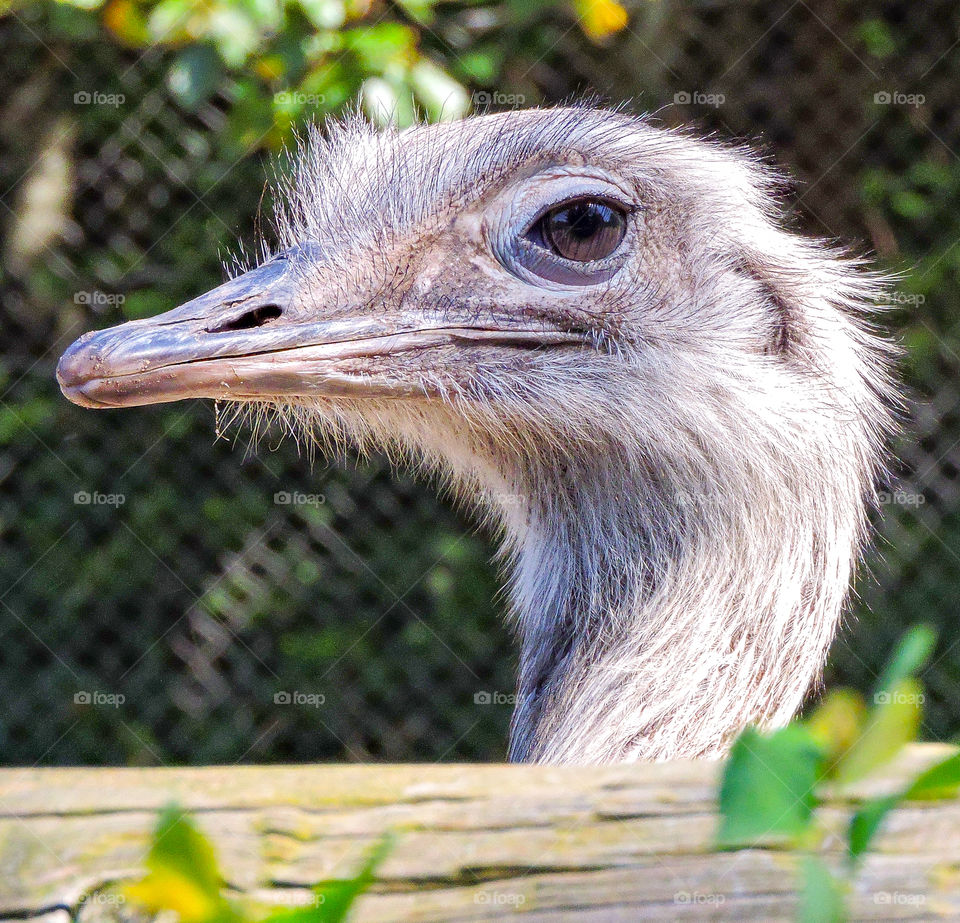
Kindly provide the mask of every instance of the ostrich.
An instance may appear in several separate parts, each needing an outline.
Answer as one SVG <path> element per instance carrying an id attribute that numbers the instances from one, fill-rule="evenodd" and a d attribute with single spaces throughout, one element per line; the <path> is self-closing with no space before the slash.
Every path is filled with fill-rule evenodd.
<path id="1" fill-rule="evenodd" d="M 62 356 L 57 373 L 64 395 L 84 407 L 111 408 L 204 397 L 275 411 L 333 443 L 379 449 L 440 474 L 497 527 L 521 659 L 508 753 L 513 761 L 596 763 L 721 755 L 744 726 L 776 727 L 788 722 L 819 677 L 861 548 L 896 402 L 889 347 L 866 320 L 885 285 L 852 259 L 786 230 L 777 197 L 780 181 L 746 151 L 653 126 L 643 117 L 583 106 L 482 115 L 453 123 L 376 130 L 357 117 L 309 132 L 278 192 L 275 248 L 255 267 L 168 313 L 83 336 Z"/>

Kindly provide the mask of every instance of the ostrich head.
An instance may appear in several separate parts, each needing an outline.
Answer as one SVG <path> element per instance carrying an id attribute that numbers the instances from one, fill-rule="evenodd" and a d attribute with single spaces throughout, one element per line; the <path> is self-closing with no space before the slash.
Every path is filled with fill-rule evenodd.
<path id="1" fill-rule="evenodd" d="M 843 609 L 889 422 L 888 352 L 863 319 L 881 286 L 851 262 L 782 228 L 773 178 L 743 152 L 653 127 L 641 119 L 608 111 L 564 108 L 489 115 L 449 124 L 376 131 L 356 119 L 308 137 L 278 195 L 278 247 L 258 266 L 169 313 L 84 336 L 63 356 L 57 373 L 65 395 L 85 407 L 106 408 L 205 397 L 276 408 L 326 435 L 412 457 L 442 473 L 501 530 L 521 659 L 510 751 L 515 760 L 600 762 L 719 754 L 747 723 L 771 726 L 787 722 L 817 678 Z"/>

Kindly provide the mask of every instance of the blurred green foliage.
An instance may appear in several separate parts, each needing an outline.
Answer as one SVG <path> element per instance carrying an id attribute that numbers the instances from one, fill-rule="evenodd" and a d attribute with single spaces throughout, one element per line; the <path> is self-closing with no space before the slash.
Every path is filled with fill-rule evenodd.
<path id="1" fill-rule="evenodd" d="M 845 860 L 839 869 L 832 870 L 822 852 L 833 836 L 819 825 L 816 808 L 825 791 L 850 793 L 850 787 L 893 760 L 906 744 L 916 739 L 925 697 L 917 676 L 933 652 L 935 636 L 928 626 L 919 625 L 906 634 L 892 654 L 876 686 L 870 708 L 853 690 L 833 689 L 811 716 L 766 735 L 748 728 L 734 744 L 723 771 L 719 796 L 720 824 L 716 840 L 721 848 L 752 848 L 774 844 L 804 850 L 799 867 L 800 920 L 804 923 L 842 923 L 849 918 L 845 904 L 866 854 L 888 815 L 904 800 L 954 799 L 960 789 L 960 751 L 954 750 L 895 791 L 858 800 L 847 823 Z"/>
<path id="2" fill-rule="evenodd" d="M 246 902 L 240 902 L 226 896 L 225 878 L 219 867 L 213 845 L 195 825 L 191 817 L 175 805 L 170 805 L 160 813 L 144 863 L 147 873 L 140 879 L 123 887 L 122 897 L 129 898 L 136 907 L 150 915 L 173 914 L 180 923 L 342 923 L 356 900 L 373 882 L 375 872 L 388 853 L 392 843 L 388 835 L 372 847 L 352 877 L 321 883 L 312 889 L 311 901 L 303 905 L 276 909 L 259 909 Z"/>
<path id="3" fill-rule="evenodd" d="M 410 123 L 418 110 L 430 120 L 459 118 L 471 109 L 467 86 L 494 85 L 505 63 L 503 34 L 527 31 L 556 8 L 567 9 L 590 37 L 601 42 L 627 26 L 627 12 L 614 0 L 583 0 L 567 7 L 558 0 L 518 0 L 497 4 L 469 4 L 480 19 L 493 16 L 497 29 L 485 42 L 471 43 L 468 53 L 458 54 L 441 39 L 448 53 L 438 62 L 434 60 L 438 0 L 266 0 L 205 0 L 201 4 L 188 0 L 65 0 L 48 6 L 48 37 L 71 42 L 103 33 L 121 46 L 136 49 L 164 47 L 174 52 L 165 79 L 173 98 L 186 108 L 194 108 L 217 92 L 228 73 L 235 78 L 227 125 L 238 152 L 262 144 L 276 148 L 289 139 L 290 128 L 307 115 L 336 110 L 359 97 L 364 109 L 373 120 Z"/>

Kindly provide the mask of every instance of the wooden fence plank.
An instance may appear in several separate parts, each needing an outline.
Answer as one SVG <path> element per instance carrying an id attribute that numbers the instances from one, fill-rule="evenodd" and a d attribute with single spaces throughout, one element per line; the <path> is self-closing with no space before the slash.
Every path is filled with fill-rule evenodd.
<path id="1" fill-rule="evenodd" d="M 396 843 L 354 916 L 361 921 L 482 921 L 514 916 L 527 921 L 705 920 L 790 919 L 795 906 L 796 858 L 787 851 L 769 848 L 717 853 L 712 848 L 718 763 L 689 762 L 597 768 L 471 765 L 213 767 L 174 769 L 9 769 L 0 771 L 0 917 L 84 923 L 121 919 L 124 908 L 110 895 L 109 886 L 137 875 L 157 810 L 172 800 L 187 808 L 214 842 L 231 887 L 267 904 L 293 904 L 310 899 L 309 886 L 319 879 L 349 874 L 367 847 L 388 829 L 396 832 Z M 852 901 L 857 919 L 927 919 L 960 915 L 960 800 L 909 804 L 893 815 L 858 879 Z M 937 745 L 917 745 L 907 749 L 896 763 L 855 790 L 858 797 L 891 790 L 946 751 Z M 829 799 L 821 813 L 827 828 L 839 834 L 849 815 L 848 797 Z M 839 863 L 843 845 L 839 835 L 831 837 L 830 857 Z"/>

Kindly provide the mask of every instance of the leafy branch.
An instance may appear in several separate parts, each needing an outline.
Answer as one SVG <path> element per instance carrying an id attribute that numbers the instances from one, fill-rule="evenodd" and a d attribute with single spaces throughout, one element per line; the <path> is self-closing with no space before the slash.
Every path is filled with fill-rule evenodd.
<path id="1" fill-rule="evenodd" d="M 226 896 L 213 845 L 199 830 L 187 813 L 173 804 L 161 811 L 145 863 L 146 876 L 124 888 L 126 898 L 149 913 L 173 912 L 178 916 L 180 923 L 337 923 L 344 920 L 356 900 L 373 882 L 374 874 L 392 846 L 392 837 L 386 835 L 371 848 L 353 877 L 322 883 L 312 889 L 312 901 L 303 906 L 283 908 L 262 915 Z"/>
<path id="2" fill-rule="evenodd" d="M 744 848 L 773 843 L 801 849 L 801 919 L 805 921 L 841 921 L 846 919 L 845 899 L 863 860 L 888 814 L 904 800 L 924 800 L 953 797 L 960 788 L 960 750 L 932 766 L 896 792 L 864 800 L 850 817 L 846 832 L 846 855 L 837 876 L 817 853 L 827 837 L 815 814 L 826 788 L 843 792 L 894 758 L 905 744 L 915 739 L 920 725 L 924 695 L 916 675 L 928 661 L 936 639 L 931 628 L 922 625 L 910 630 L 903 638 L 878 681 L 870 708 L 859 693 L 844 689 L 832 691 L 810 717 L 768 734 L 749 728 L 735 742 L 723 772 L 719 798 L 721 821 L 717 838 L 720 848 Z"/>

